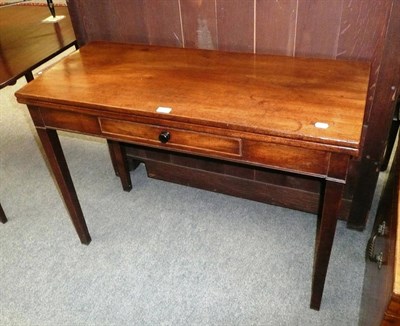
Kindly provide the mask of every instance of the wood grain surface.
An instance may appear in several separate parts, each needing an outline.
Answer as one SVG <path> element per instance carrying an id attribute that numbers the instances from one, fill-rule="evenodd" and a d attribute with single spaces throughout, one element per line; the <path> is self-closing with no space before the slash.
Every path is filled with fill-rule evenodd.
<path id="1" fill-rule="evenodd" d="M 350 148 L 357 150 L 359 146 L 368 80 L 369 70 L 368 64 L 354 62 L 314 59 L 297 59 L 275 56 L 244 54 L 232 54 L 214 51 L 102 43 L 94 43 L 84 47 L 78 52 L 68 57 L 33 83 L 18 91 L 17 96 L 21 102 L 27 102 L 31 99 L 55 103 L 107 109 L 127 113 L 133 113 L 151 117 L 160 117 L 156 110 L 159 106 L 172 108 L 171 114 L 164 115 L 164 119 L 200 124 L 211 127 L 229 126 L 234 130 L 308 141 Z M 318 122 L 327 123 L 329 127 L 321 130 L 314 125 Z"/>

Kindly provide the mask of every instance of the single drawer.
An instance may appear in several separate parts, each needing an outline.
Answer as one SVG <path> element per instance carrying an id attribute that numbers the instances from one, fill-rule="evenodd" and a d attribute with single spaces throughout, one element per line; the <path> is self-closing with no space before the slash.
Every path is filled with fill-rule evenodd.
<path id="1" fill-rule="evenodd" d="M 102 134 L 108 137 L 112 137 L 118 139 L 122 139 L 136 143 L 144 144 L 171 149 L 173 148 L 187 152 L 196 153 L 205 153 L 215 155 L 219 155 L 237 158 L 241 156 L 241 139 L 199 132 L 148 124 L 110 119 L 99 118 Z"/>

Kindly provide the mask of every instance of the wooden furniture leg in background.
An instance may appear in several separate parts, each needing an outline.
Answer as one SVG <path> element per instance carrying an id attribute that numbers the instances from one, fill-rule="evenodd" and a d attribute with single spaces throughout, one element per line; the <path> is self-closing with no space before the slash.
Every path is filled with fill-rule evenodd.
<path id="1" fill-rule="evenodd" d="M 7 222 L 7 219 L 3 209 L 0 203 L 0 222 L 4 224 L 5 223 Z"/>
<path id="2" fill-rule="evenodd" d="M 114 169 L 116 175 L 120 177 L 122 185 L 124 191 L 128 191 L 128 192 L 132 189 L 132 185 L 129 170 L 129 168 L 124 146 L 120 142 L 111 140 L 107 140 L 110 155 Z"/>
<path id="3" fill-rule="evenodd" d="M 116 176 L 119 176 L 119 173 L 116 160 L 115 153 L 112 146 L 113 146 L 112 141 L 107 139 L 107 143 L 111 160 L 114 171 Z"/>
<path id="4" fill-rule="evenodd" d="M 36 129 L 42 144 L 56 180 L 70 215 L 71 219 L 82 244 L 88 244 L 92 241 L 81 209 L 68 167 L 66 163 L 65 159 L 57 133 L 55 130 L 45 129 L 38 127 Z"/>

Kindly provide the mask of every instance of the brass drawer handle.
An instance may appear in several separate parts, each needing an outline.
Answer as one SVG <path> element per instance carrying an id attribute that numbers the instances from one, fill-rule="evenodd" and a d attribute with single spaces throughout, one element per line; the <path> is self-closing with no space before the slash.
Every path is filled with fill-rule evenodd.
<path id="1" fill-rule="evenodd" d="M 378 227 L 377 231 L 378 235 L 383 236 L 387 235 L 388 233 L 388 228 L 385 221 L 383 221 Z"/>
<path id="2" fill-rule="evenodd" d="M 382 269 L 381 268 L 383 264 L 383 252 L 379 252 L 379 254 L 376 254 L 374 253 L 375 249 L 375 242 L 378 235 L 379 234 L 375 234 L 374 236 L 369 239 L 367 247 L 367 253 L 368 259 L 372 262 L 376 262 L 378 265 L 378 269 Z"/>
<path id="3" fill-rule="evenodd" d="M 376 262 L 378 265 L 378 269 L 381 269 L 384 262 L 383 259 L 383 253 L 382 251 L 377 254 L 375 254 L 375 243 L 378 236 L 385 236 L 387 233 L 387 227 L 385 222 L 383 222 L 383 223 L 379 225 L 376 233 L 369 239 L 367 247 L 367 255 L 368 259 L 372 262 Z"/>

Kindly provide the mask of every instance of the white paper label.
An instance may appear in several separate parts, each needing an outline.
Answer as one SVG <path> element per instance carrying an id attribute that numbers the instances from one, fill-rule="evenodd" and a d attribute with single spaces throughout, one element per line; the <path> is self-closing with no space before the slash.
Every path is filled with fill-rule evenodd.
<path id="1" fill-rule="evenodd" d="M 157 108 L 156 111 L 156 112 L 160 113 L 169 114 L 172 110 L 172 108 L 166 107 L 161 107 L 161 106 Z"/>
<path id="2" fill-rule="evenodd" d="M 50 16 L 45 19 L 42 20 L 42 23 L 54 23 L 59 21 L 65 18 L 65 16 L 63 15 L 58 16 L 58 14 L 56 17 Z"/>
<path id="3" fill-rule="evenodd" d="M 329 126 L 329 124 L 324 122 L 317 122 L 313 125 L 317 128 L 323 129 L 327 129 Z"/>

